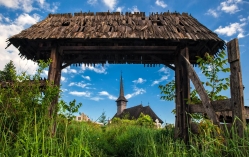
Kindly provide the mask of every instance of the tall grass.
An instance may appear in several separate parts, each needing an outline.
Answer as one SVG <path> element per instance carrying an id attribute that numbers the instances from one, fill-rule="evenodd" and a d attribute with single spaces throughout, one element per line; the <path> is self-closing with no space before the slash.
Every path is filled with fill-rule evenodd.
<path id="1" fill-rule="evenodd" d="M 249 156 L 249 132 L 246 130 L 243 138 L 240 138 L 235 131 L 237 128 L 225 129 L 221 136 L 215 136 L 209 132 L 204 132 L 203 134 L 195 135 L 190 133 L 190 140 L 188 144 L 186 144 L 180 139 L 175 140 L 173 136 L 174 129 L 172 128 L 157 129 L 149 128 L 133 125 L 114 124 L 103 127 L 97 125 L 89 122 L 69 122 L 63 118 L 57 118 L 57 132 L 55 136 L 50 135 L 50 129 L 53 124 L 53 121 L 48 121 L 46 118 L 37 120 L 35 115 L 31 116 L 27 115 L 26 120 L 24 124 L 16 134 L 10 131 L 12 129 L 4 128 L 5 127 L 0 128 L 0 156 L 3 157 L 8 156 L 12 157 L 19 156 L 40 156 L 44 157 L 49 156 L 59 156 L 76 157 L 74 156 L 93 157 L 162 157 L 189 156 L 194 157 L 205 156 L 228 156 L 226 157 L 235 156 Z M 7 116 L 0 116 L 0 122 L 5 123 L 8 118 Z M 5 126 L 11 127 L 10 124 Z"/>

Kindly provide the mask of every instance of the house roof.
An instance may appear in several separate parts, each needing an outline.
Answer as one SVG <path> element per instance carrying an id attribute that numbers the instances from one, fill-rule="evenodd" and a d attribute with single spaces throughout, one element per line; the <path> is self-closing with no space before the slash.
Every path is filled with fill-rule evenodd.
<path id="1" fill-rule="evenodd" d="M 27 29 L 11 37 L 7 41 L 9 47 L 12 43 L 20 51 L 20 55 L 32 60 L 44 59 L 48 59 L 53 45 L 60 45 L 58 49 L 64 60 L 71 58 L 75 55 L 78 59 L 78 55 L 86 53 L 92 54 L 97 52 L 104 51 L 110 53 L 112 52 L 126 54 L 132 53 L 132 55 L 127 57 L 124 63 L 129 61 L 133 63 L 140 63 L 143 57 L 143 63 L 158 63 L 153 60 L 165 60 L 169 63 L 171 62 L 166 60 L 172 58 L 176 51 L 188 45 L 189 49 L 191 63 L 195 63 L 196 55 L 203 56 L 206 51 L 213 55 L 225 47 L 225 42 L 221 39 L 213 32 L 199 22 L 193 17 L 187 13 L 172 13 L 168 12 L 160 13 L 153 13 L 146 17 L 144 12 L 126 13 L 124 15 L 119 12 L 109 13 L 111 12 L 84 13 L 80 13 L 70 14 L 49 14 L 47 18 L 41 21 Z M 116 63 L 124 59 L 124 56 L 117 59 L 112 59 L 113 53 L 108 56 L 106 52 L 106 56 L 101 54 L 103 60 L 98 59 L 97 61 L 101 63 L 107 60 Z M 148 62 L 144 55 L 142 58 L 140 53 L 147 54 L 163 54 L 165 58 L 159 55 Z M 87 56 L 82 55 L 89 60 L 87 60 L 88 63 L 95 62 L 94 57 Z M 134 55 L 133 51 L 140 54 L 132 58 Z M 132 48 L 126 46 L 133 46 Z"/>
<path id="2" fill-rule="evenodd" d="M 139 118 L 140 114 L 142 113 L 146 115 L 149 115 L 155 123 L 156 118 L 157 119 L 158 119 L 160 123 L 164 123 L 163 122 L 154 112 L 150 107 L 151 106 L 144 106 L 143 108 L 142 104 L 136 106 L 129 108 L 128 108 L 124 110 L 123 111 L 120 115 L 115 114 L 114 117 L 118 117 L 121 118 L 128 114 L 129 115 L 128 119 L 135 119 Z"/>

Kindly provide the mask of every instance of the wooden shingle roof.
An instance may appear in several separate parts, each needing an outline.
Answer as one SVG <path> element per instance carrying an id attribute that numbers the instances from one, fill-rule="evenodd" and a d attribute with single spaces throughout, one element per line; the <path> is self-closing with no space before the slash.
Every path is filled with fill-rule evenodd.
<path id="1" fill-rule="evenodd" d="M 186 13 L 181 14 L 177 13 L 172 13 L 152 14 L 147 18 L 143 12 L 139 13 L 122 15 L 119 12 L 115 13 L 111 13 L 106 12 L 102 13 L 75 13 L 73 17 L 71 14 L 51 14 L 44 20 L 34 25 L 18 34 L 11 37 L 11 39 L 17 38 L 36 39 L 53 39 L 76 38 L 141 38 L 139 39 L 159 38 L 177 40 L 187 39 L 196 41 L 197 40 L 207 40 L 222 41 L 217 35 L 200 23 L 194 18 Z"/>
<path id="2" fill-rule="evenodd" d="M 68 59 L 83 58 L 82 62 L 87 63 L 104 63 L 108 60 L 111 63 L 131 63 L 154 64 L 162 64 L 162 60 L 169 64 L 173 64 L 172 58 L 174 58 L 175 52 L 184 47 L 188 46 L 190 54 L 190 62 L 195 64 L 196 56 L 202 56 L 207 52 L 214 55 L 225 46 L 225 42 L 221 39 L 213 32 L 199 22 L 193 17 L 186 13 L 171 13 L 167 12 L 161 13 L 153 13 L 148 16 L 143 12 L 128 13 L 122 14 L 118 12 L 109 13 L 111 12 L 84 13 L 68 14 L 49 14 L 47 18 L 41 21 L 27 29 L 11 37 L 7 40 L 8 46 L 12 44 L 19 49 L 21 56 L 35 61 L 39 59 L 47 60 L 50 56 L 51 48 L 54 45 L 59 46 L 58 50 L 62 56 L 63 62 L 67 61 L 71 63 L 75 61 L 68 61 Z M 119 55 L 114 58 L 114 54 Z M 147 53 L 147 57 L 142 55 Z M 102 57 L 97 59 L 95 57 Z M 143 63 L 141 61 L 143 57 Z M 122 59 L 125 61 L 120 61 Z"/>

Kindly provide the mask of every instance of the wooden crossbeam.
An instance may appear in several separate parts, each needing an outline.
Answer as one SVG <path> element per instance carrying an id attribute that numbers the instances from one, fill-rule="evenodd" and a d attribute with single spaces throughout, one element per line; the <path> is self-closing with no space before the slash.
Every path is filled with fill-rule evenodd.
<path id="1" fill-rule="evenodd" d="M 222 100 L 212 101 L 211 104 L 215 112 L 230 111 L 232 111 L 231 99 L 224 99 L 226 100 Z M 187 112 L 192 113 L 205 113 L 206 111 L 204 107 L 203 108 L 203 104 L 193 104 L 189 105 L 189 111 Z"/>
<path id="2" fill-rule="evenodd" d="M 202 102 L 203 108 L 204 108 L 206 113 L 207 113 L 208 118 L 212 120 L 214 124 L 219 125 L 219 121 L 217 115 L 216 117 L 215 111 L 212 105 L 203 85 L 195 71 L 192 66 L 189 62 L 185 57 L 181 55 L 182 58 L 185 62 L 185 64 L 187 68 L 189 77 L 194 85 L 196 90 L 199 95 Z"/>
<path id="3" fill-rule="evenodd" d="M 109 50 L 117 51 L 119 50 L 123 51 L 127 50 L 131 50 L 148 51 L 155 51 L 153 50 L 160 51 L 158 50 L 165 51 L 172 51 L 176 50 L 177 46 L 60 46 L 61 49 L 65 51 L 84 51 L 91 50 L 89 51 L 96 50 L 94 51 Z M 39 50 L 51 50 L 51 48 L 50 46 L 46 46 L 44 47 L 40 47 Z"/>

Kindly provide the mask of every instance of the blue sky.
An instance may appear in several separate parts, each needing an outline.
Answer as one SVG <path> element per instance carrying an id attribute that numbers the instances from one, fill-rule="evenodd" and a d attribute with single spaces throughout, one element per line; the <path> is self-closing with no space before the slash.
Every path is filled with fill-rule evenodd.
<path id="1" fill-rule="evenodd" d="M 249 56 L 249 0 L 192 0 L 189 1 L 185 0 L 125 0 L 62 0 L 58 1 L 46 0 L 0 0 L 0 70 L 4 69 L 4 65 L 13 59 L 18 71 L 25 71 L 33 75 L 38 66 L 31 61 L 23 60 L 18 56 L 18 50 L 12 46 L 5 50 L 7 38 L 29 27 L 33 24 L 46 18 L 49 13 L 71 13 L 83 11 L 100 12 L 109 11 L 134 12 L 143 11 L 148 16 L 150 12 L 164 12 L 169 10 L 171 12 L 186 12 L 190 14 L 212 31 L 216 32 L 222 40 L 229 41 L 234 38 L 239 38 L 243 82 L 244 86 L 245 104 L 249 106 L 249 62 L 248 64 Z M 115 65 L 105 64 L 104 66 L 98 65 L 95 67 L 84 67 L 86 66 L 76 67 L 72 66 L 63 70 L 62 77 L 62 99 L 68 102 L 74 99 L 84 104 L 80 110 L 90 117 L 90 119 L 96 120 L 104 110 L 107 116 L 111 118 L 116 112 L 116 103 L 115 101 L 118 96 L 120 75 L 121 70 L 123 74 L 125 95 L 128 100 L 127 108 L 140 104 L 149 105 L 162 120 L 168 123 L 174 123 L 174 116 L 171 112 L 175 107 L 174 102 L 168 102 L 160 100 L 160 91 L 157 85 L 166 83 L 174 78 L 174 74 L 172 70 L 162 65 L 157 67 L 144 67 L 144 65 Z M 223 93 L 229 97 L 229 91 Z M 199 73 L 201 79 L 205 78 Z"/>

